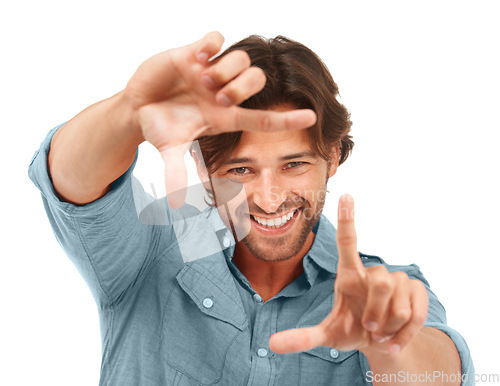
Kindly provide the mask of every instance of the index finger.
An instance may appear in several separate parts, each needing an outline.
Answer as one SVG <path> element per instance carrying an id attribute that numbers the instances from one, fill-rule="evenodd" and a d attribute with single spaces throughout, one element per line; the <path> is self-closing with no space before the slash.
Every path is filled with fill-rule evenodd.
<path id="1" fill-rule="evenodd" d="M 339 200 L 338 211 L 337 241 L 337 245 L 339 257 L 338 266 L 345 268 L 364 268 L 360 260 L 359 254 L 357 250 L 357 238 L 354 223 L 354 200 L 352 196 L 346 194 L 341 196 Z"/>

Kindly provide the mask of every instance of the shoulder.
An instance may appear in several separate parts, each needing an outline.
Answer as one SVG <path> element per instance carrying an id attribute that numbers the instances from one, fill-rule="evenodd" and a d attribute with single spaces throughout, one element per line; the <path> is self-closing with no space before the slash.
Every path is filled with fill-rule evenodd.
<path id="1" fill-rule="evenodd" d="M 421 280 L 424 284 L 428 285 L 428 283 L 421 271 L 419 266 L 415 264 L 403 265 L 394 265 L 386 263 L 382 258 L 378 256 L 365 254 L 361 252 L 359 252 L 360 257 L 364 266 L 369 267 L 377 265 L 384 265 L 389 272 L 403 272 L 407 273 L 410 278 Z"/>

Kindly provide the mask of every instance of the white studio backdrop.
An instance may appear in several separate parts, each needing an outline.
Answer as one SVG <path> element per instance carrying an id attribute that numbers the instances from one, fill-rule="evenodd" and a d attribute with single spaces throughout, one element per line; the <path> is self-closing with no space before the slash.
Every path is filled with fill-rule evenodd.
<path id="1" fill-rule="evenodd" d="M 272 37 L 281 34 L 308 45 L 325 61 L 340 89 L 342 101 L 352 113 L 354 153 L 329 184 L 330 197 L 324 213 L 335 223 L 338 196 L 348 192 L 355 197 L 359 251 L 379 255 L 391 264 L 418 264 L 448 312 L 448 324 L 463 334 L 469 344 L 478 374 L 500 374 L 497 350 L 500 344 L 496 295 L 499 291 L 498 218 L 500 214 L 498 199 L 500 75 L 498 1 L 300 1 L 279 2 L 195 1 L 97 1 L 75 2 L 49 0 L 3 3 L 0 7 L 0 27 L 2 46 L 0 81 L 1 112 L 4 147 L 1 155 L 3 218 L 0 291 L 2 310 L 0 321 L 0 385 L 98 385 L 101 350 L 97 309 L 85 283 L 57 243 L 44 212 L 39 193 L 26 175 L 30 159 L 49 129 L 69 119 L 89 105 L 119 92 L 141 62 L 159 51 L 193 42 L 210 30 L 219 30 L 226 38 L 226 46 L 252 33 Z M 138 174 L 162 169 L 148 145 L 142 145 Z"/>

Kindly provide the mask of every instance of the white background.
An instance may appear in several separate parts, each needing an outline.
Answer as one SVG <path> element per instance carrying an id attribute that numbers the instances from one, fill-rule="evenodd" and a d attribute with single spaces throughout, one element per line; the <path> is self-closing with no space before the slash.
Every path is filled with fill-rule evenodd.
<path id="1" fill-rule="evenodd" d="M 100 363 L 100 340 L 97 310 L 87 286 L 57 244 L 43 209 L 39 193 L 26 175 L 31 156 L 50 128 L 74 116 L 82 109 L 121 90 L 140 63 L 157 52 L 195 41 L 212 29 L 224 33 L 227 45 L 253 33 L 271 37 L 281 34 L 304 43 L 318 53 L 330 68 L 353 119 L 354 153 L 330 183 L 330 202 L 325 214 L 335 223 L 337 199 L 342 192 L 355 196 L 359 251 L 380 255 L 391 264 L 418 263 L 448 312 L 448 324 L 463 334 L 469 344 L 478 373 L 500 373 L 498 323 L 499 257 L 499 143 L 500 61 L 498 56 L 500 32 L 498 1 L 285 1 L 204 1 L 194 2 L 89 0 L 81 2 L 47 0 L 11 2 L 0 9 L 0 34 L 2 41 L 0 83 L 3 148 L 1 153 L 3 222 L 0 276 L 1 315 L 0 322 L 0 385 L 98 385 Z"/>

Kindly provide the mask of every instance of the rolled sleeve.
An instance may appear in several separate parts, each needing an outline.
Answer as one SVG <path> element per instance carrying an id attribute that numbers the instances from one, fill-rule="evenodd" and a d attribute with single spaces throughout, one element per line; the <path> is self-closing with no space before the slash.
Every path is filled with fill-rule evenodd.
<path id="1" fill-rule="evenodd" d="M 61 200 L 55 191 L 49 172 L 47 163 L 51 140 L 56 131 L 64 125 L 59 125 L 50 131 L 33 157 L 29 167 L 29 177 L 41 192 L 44 207 L 57 240 L 85 280 L 91 291 L 99 307 L 106 307 L 122 299 L 129 290 L 140 281 L 156 258 L 169 244 L 175 242 L 175 236 L 168 227 L 150 225 L 140 221 L 134 199 L 138 194 L 146 196 L 144 190 L 140 191 L 141 186 L 133 183 L 132 171 L 137 161 L 138 153 L 130 168 L 112 184 L 110 191 L 103 197 L 88 204 L 79 206 Z"/>

